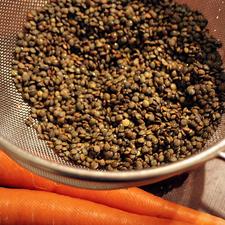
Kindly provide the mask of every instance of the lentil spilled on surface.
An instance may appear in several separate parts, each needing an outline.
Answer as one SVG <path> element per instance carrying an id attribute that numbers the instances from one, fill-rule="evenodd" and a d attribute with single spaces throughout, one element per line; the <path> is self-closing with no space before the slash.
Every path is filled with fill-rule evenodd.
<path id="1" fill-rule="evenodd" d="M 168 0 L 59 0 L 53 0 L 44 7 L 37 11 L 29 11 L 23 32 L 19 33 L 12 73 L 17 88 L 23 98 L 31 107 L 31 118 L 26 122 L 37 130 L 40 139 L 45 140 L 52 149 L 66 160 L 72 160 L 78 165 L 93 169 L 116 170 L 124 170 L 139 169 L 158 166 L 183 159 L 202 149 L 220 121 L 224 109 L 223 100 L 225 87 L 224 82 L 225 77 L 218 49 L 222 46 L 217 40 L 211 37 L 207 29 L 207 20 L 198 12 Z M 32 120 L 37 120 L 35 124 L 31 123 Z"/>

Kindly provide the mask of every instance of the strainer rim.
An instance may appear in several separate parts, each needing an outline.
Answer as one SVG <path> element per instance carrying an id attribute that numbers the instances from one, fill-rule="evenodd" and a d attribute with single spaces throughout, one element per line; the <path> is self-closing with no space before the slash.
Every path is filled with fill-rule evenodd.
<path id="1" fill-rule="evenodd" d="M 4 152 L 13 158 L 18 159 L 31 165 L 57 175 L 84 180 L 95 181 L 116 182 L 127 181 L 140 181 L 146 179 L 169 175 L 176 172 L 183 170 L 187 170 L 196 165 L 204 162 L 218 155 L 225 147 L 225 139 L 218 142 L 212 146 L 203 151 L 189 157 L 181 161 L 180 161 L 155 168 L 149 168 L 140 170 L 120 171 L 104 171 L 92 170 L 83 168 L 64 166 L 66 165 L 60 165 L 54 162 L 49 161 L 33 155 L 31 153 L 23 151 L 22 149 L 11 143 L 7 140 L 0 136 L 0 147 L 2 147 Z"/>

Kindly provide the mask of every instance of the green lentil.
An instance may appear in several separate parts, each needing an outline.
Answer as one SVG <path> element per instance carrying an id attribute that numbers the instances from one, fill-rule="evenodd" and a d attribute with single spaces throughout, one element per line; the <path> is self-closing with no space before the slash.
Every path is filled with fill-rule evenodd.
<path id="1" fill-rule="evenodd" d="M 130 120 L 126 119 L 125 118 L 122 122 L 122 124 L 124 127 L 128 127 L 130 124 Z"/>
<path id="2" fill-rule="evenodd" d="M 65 0 L 61 1 L 52 1 L 39 10 L 28 13 L 28 18 L 23 31 L 19 32 L 12 71 L 12 77 L 18 90 L 31 108 L 31 120 L 37 120 L 38 124 L 35 128 L 40 138 L 48 142 L 50 147 L 66 160 L 72 160 L 76 165 L 103 170 L 127 170 L 154 167 L 183 159 L 202 149 L 205 143 L 218 125 L 224 110 L 224 83 L 222 61 L 218 52 L 221 44 L 209 34 L 206 26 L 207 22 L 202 14 L 169 0 L 162 0 L 157 4 L 153 1 L 125 1 L 107 0 L 97 1 Z M 33 122 L 25 122 L 30 127 Z"/>
<path id="3" fill-rule="evenodd" d="M 149 107 L 150 103 L 148 100 L 144 100 L 143 102 L 143 106 L 146 108 Z"/>

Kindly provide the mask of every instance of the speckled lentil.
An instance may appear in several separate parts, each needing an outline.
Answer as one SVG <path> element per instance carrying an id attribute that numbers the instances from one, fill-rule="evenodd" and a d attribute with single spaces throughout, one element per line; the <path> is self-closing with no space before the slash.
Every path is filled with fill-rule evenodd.
<path id="1" fill-rule="evenodd" d="M 224 85 L 225 75 L 223 71 L 221 59 L 217 50 L 221 45 L 217 40 L 210 36 L 206 27 L 208 21 L 198 12 L 168 0 L 124 0 L 120 1 L 112 0 L 53 0 L 38 11 L 29 12 L 23 32 L 19 32 L 12 72 L 12 76 L 18 90 L 31 107 L 31 117 L 26 124 L 31 125 L 31 118 L 39 121 L 35 127 L 40 138 L 47 141 L 50 147 L 66 160 L 73 160 L 75 164 L 93 169 L 116 170 L 123 170 L 140 169 L 158 166 L 184 159 L 202 148 L 220 121 L 224 108 Z"/>

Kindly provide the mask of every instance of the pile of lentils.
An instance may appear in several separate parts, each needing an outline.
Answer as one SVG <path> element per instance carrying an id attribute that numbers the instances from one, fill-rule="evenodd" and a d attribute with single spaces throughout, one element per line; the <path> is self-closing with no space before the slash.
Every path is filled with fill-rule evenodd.
<path id="1" fill-rule="evenodd" d="M 49 147 L 66 160 L 73 160 L 77 166 L 94 169 L 105 170 L 125 170 L 140 169 L 159 166 L 171 162 L 182 160 L 202 149 L 220 122 L 224 107 L 225 75 L 223 71 L 221 58 L 218 51 L 222 44 L 211 36 L 206 28 L 207 21 L 202 14 L 187 7 L 168 0 L 53 0 L 44 7 L 36 11 L 29 12 L 23 32 L 19 32 L 12 73 L 17 89 L 22 94 L 23 98 L 31 107 L 31 118 L 37 122 L 34 126 L 40 139 L 47 141 Z"/>

